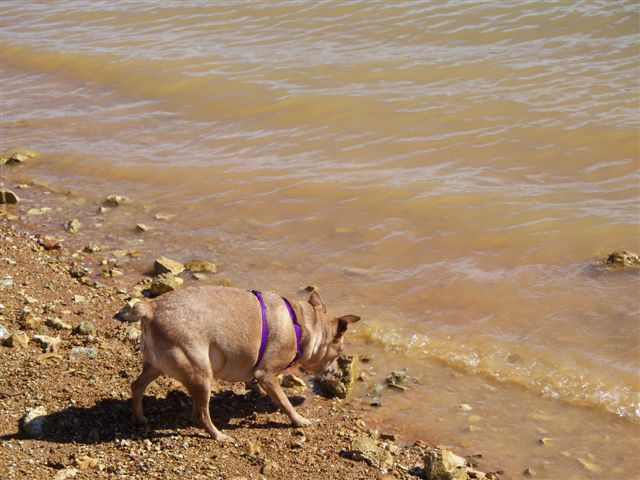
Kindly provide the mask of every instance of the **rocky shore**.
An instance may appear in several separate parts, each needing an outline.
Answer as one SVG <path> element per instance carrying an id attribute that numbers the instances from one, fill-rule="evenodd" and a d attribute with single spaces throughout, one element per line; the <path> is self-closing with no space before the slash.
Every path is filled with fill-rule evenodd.
<path id="1" fill-rule="evenodd" d="M 379 431 L 366 426 L 361 408 L 350 402 L 349 390 L 355 379 L 357 362 L 349 361 L 342 376 L 316 383 L 285 375 L 282 382 L 298 411 L 315 422 L 306 429 L 292 429 L 286 417 L 260 392 L 246 391 L 244 385 L 220 382 L 212 393 L 212 416 L 215 423 L 238 439 L 232 446 L 211 441 L 191 420 L 190 398 L 181 384 L 164 377 L 153 383 L 146 392 L 145 407 L 152 422 L 148 431 L 135 426 L 130 417 L 130 384 L 140 371 L 139 325 L 126 322 L 126 308 L 140 295 L 155 296 L 173 289 L 216 273 L 216 264 L 198 258 L 184 265 L 160 256 L 149 268 L 149 277 L 126 271 L 126 260 L 136 252 L 102 251 L 99 237 L 86 244 L 74 235 L 84 227 L 78 218 L 52 225 L 46 234 L 33 234 L 13 201 L 0 206 L 0 466 L 0 479 L 131 478 L 195 478 L 238 479 L 269 478 L 342 479 L 436 479 L 499 478 L 499 474 L 476 471 L 478 457 L 462 458 L 450 451 L 419 442 L 404 446 L 394 431 Z M 116 208 L 125 197 L 107 198 L 105 208 Z"/>

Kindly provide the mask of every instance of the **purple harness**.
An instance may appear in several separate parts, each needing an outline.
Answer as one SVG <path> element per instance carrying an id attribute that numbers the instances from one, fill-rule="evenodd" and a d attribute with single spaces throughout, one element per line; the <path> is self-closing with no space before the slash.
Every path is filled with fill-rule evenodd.
<path id="1" fill-rule="evenodd" d="M 255 369 L 262 360 L 266 348 L 268 336 L 268 327 L 266 311 L 266 307 L 262 298 L 262 292 L 255 290 L 251 290 L 250 292 L 255 295 L 259 302 L 261 311 L 262 327 L 262 331 L 261 342 L 259 350 L 258 358 L 254 366 Z M 297 321 L 296 315 L 289 301 L 285 298 L 281 297 L 283 300 L 288 311 L 293 324 L 296 337 L 297 347 L 295 356 L 286 368 L 290 368 L 302 354 L 301 343 L 301 328 Z"/>

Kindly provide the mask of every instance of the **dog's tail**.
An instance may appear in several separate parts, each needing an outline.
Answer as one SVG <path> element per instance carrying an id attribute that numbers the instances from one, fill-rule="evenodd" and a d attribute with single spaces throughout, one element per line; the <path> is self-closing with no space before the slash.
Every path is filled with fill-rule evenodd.
<path id="1" fill-rule="evenodd" d="M 131 309 L 131 313 L 130 317 L 131 321 L 140 321 L 141 325 L 140 351 L 144 352 L 145 346 L 145 336 L 146 338 L 149 324 L 153 318 L 154 312 L 153 304 L 143 300 L 136 302 Z"/>

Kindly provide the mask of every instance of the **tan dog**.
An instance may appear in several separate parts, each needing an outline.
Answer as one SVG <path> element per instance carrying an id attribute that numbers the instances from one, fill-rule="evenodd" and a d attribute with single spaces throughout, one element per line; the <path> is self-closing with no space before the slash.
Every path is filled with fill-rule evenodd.
<path id="1" fill-rule="evenodd" d="M 298 427 L 309 425 L 309 421 L 296 412 L 278 382 L 277 377 L 294 359 L 298 348 L 293 318 L 300 326 L 300 354 L 295 363 L 304 370 L 313 373 L 322 373 L 343 351 L 343 336 L 349 324 L 359 321 L 360 317 L 348 315 L 337 318 L 329 317 L 320 295 L 314 291 L 307 302 L 291 301 L 292 314 L 287 308 L 285 300 L 277 294 L 265 292 L 258 296 L 248 291 L 225 287 L 199 286 L 167 293 L 150 302 L 140 301 L 133 307 L 132 318 L 141 321 L 143 365 L 142 373 L 132 384 L 132 399 L 134 416 L 137 422 L 147 424 L 142 407 L 143 393 L 150 382 L 162 374 L 175 378 L 185 386 L 192 397 L 194 420 L 216 440 L 229 441 L 234 439 L 221 433 L 212 423 L 209 412 L 209 397 L 214 378 L 234 382 L 255 380 Z M 263 304 L 268 333 L 263 340 Z"/>

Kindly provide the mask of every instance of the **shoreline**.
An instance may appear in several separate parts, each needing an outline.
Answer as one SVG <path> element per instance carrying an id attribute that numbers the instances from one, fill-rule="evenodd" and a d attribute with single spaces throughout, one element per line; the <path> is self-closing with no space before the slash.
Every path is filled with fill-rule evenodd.
<path id="1" fill-rule="evenodd" d="M 83 243 L 104 241 L 88 229 L 80 236 L 66 233 L 59 219 L 61 207 L 50 197 L 51 216 L 38 217 L 38 228 L 11 212 L 16 206 L 0 206 L 2 279 L 11 278 L 0 290 L 0 323 L 9 333 L 22 332 L 31 340 L 23 347 L 0 346 L 0 358 L 3 373 L 0 390 L 4 405 L 0 431 L 0 478 L 47 478 L 75 471 L 76 478 L 115 477 L 128 478 L 185 475 L 189 478 L 350 478 L 425 479 L 425 455 L 431 450 L 423 440 L 404 446 L 393 431 L 378 431 L 367 426 L 361 409 L 347 397 L 345 401 L 327 399 L 312 392 L 309 386 L 303 391 L 288 389 L 287 394 L 302 403 L 295 407 L 315 423 L 307 429 L 294 429 L 267 397 L 246 393 L 242 384 L 220 383 L 212 393 L 212 415 L 214 422 L 237 438 L 237 444 L 225 445 L 213 441 L 190 421 L 190 398 L 181 385 L 168 378 L 158 379 L 146 392 L 145 403 L 151 422 L 150 432 L 135 427 L 130 418 L 130 384 L 141 368 L 140 354 L 136 351 L 139 332 L 135 326 L 112 318 L 125 304 L 133 283 L 140 279 L 139 264 L 130 269 L 128 262 L 137 260 L 126 253 L 117 258 L 114 250 L 92 253 L 84 251 Z M 45 407 L 43 437 L 31 439 L 20 426 L 26 410 Z M 96 283 L 83 283 L 69 274 L 71 267 L 89 265 Z M 33 341 L 37 335 L 61 339 L 55 347 Z M 92 322 L 96 331 L 89 334 L 77 334 L 82 322 Z M 469 469 L 474 478 L 511 478 Z M 100 270 L 122 269 L 123 276 L 101 277 Z M 24 313 L 26 306 L 38 320 L 25 327 Z M 483 466 L 484 459 L 467 457 L 465 466 Z M 356 452 L 358 448 L 370 449 L 376 460 Z M 35 185 L 27 196 L 37 197 Z"/>

